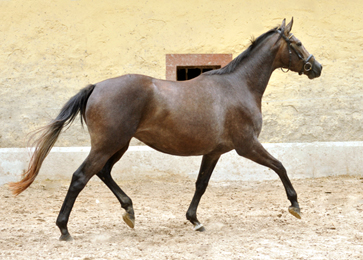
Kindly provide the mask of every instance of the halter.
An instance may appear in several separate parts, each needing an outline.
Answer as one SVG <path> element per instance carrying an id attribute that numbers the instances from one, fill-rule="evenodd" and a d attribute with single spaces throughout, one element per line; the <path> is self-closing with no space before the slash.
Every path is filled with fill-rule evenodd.
<path id="1" fill-rule="evenodd" d="M 302 57 L 302 56 L 292 44 L 290 40 L 292 38 L 293 34 L 292 34 L 288 37 L 285 36 L 283 32 L 284 31 L 278 30 L 276 31 L 279 32 L 282 38 L 286 41 L 288 45 L 289 57 L 289 65 L 287 70 L 285 72 L 282 67 L 281 70 L 286 73 L 290 70 L 292 54 L 291 49 L 292 48 L 298 57 L 299 59 L 303 60 L 303 65 L 299 73 L 300 76 L 303 72 L 307 72 L 311 70 L 312 70 L 313 66 L 309 61 L 312 57 L 314 57 L 311 53 L 306 60 Z"/>

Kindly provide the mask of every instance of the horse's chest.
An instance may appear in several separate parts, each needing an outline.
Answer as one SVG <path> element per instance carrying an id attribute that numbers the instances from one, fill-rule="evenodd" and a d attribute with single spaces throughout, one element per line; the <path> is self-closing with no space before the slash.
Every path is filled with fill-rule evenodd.
<path id="1" fill-rule="evenodd" d="M 255 131 L 257 137 L 260 133 L 262 128 L 262 115 L 260 112 L 257 117 L 256 115 L 253 121 L 253 127 Z"/>
<path id="2" fill-rule="evenodd" d="M 234 131 L 240 133 L 245 136 L 251 135 L 252 134 L 257 136 L 260 134 L 262 127 L 262 116 L 261 111 L 257 107 L 253 106 L 249 107 L 241 107 L 233 112 L 227 114 L 226 119 L 227 126 Z"/>

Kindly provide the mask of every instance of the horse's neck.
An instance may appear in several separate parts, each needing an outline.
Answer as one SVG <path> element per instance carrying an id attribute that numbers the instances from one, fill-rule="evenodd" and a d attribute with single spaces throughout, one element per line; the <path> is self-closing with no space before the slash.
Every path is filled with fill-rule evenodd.
<path id="1" fill-rule="evenodd" d="M 243 87 L 247 86 L 251 91 L 261 98 L 264 93 L 272 73 L 276 68 L 274 68 L 274 61 L 276 57 L 277 51 L 272 51 L 271 49 L 272 45 L 266 44 L 261 46 L 252 52 L 250 56 L 240 64 L 234 73 L 237 78 L 238 78 L 240 83 Z"/>

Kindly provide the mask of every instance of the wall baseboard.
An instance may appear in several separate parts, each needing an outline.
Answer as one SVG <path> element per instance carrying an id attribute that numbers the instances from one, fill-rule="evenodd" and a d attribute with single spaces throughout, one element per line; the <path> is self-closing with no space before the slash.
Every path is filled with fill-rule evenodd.
<path id="1" fill-rule="evenodd" d="M 325 142 L 303 143 L 267 143 L 263 145 L 272 155 L 281 161 L 287 170 L 290 179 L 324 177 L 342 175 L 350 175 L 363 176 L 363 141 L 356 142 Z M 119 162 L 114 166 L 113 175 L 116 180 L 121 180 L 179 175 L 195 179 L 198 172 L 202 156 L 190 157 L 181 157 L 164 154 L 156 151 L 146 146 L 131 146 Z M 223 155 L 218 163 L 212 176 L 212 181 L 220 182 L 238 180 L 247 181 L 252 180 L 257 181 L 277 179 L 277 175 L 271 170 L 239 156 L 232 151 Z M 89 153 L 90 147 L 54 147 L 46 159 L 36 180 L 48 179 L 55 180 L 70 180 L 72 175 Z M 25 148 L 0 148 L 0 185 L 13 181 L 19 180 L 20 176 L 27 167 L 30 157 L 30 150 Z"/>

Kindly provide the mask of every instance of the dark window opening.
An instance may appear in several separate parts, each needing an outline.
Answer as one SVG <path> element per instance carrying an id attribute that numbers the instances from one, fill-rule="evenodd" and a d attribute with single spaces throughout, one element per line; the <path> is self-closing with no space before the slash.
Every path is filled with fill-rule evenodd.
<path id="1" fill-rule="evenodd" d="M 220 64 L 215 66 L 177 66 L 177 81 L 180 81 L 189 80 L 196 77 L 205 72 L 212 70 L 221 68 Z"/>
<path id="2" fill-rule="evenodd" d="M 181 80 L 185 80 L 190 79 L 197 76 L 206 71 L 214 69 L 218 69 L 225 66 L 232 61 L 232 54 L 166 54 L 166 80 L 172 80 L 170 81 Z"/>

